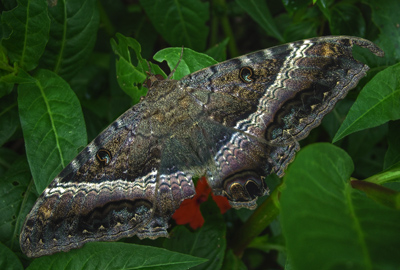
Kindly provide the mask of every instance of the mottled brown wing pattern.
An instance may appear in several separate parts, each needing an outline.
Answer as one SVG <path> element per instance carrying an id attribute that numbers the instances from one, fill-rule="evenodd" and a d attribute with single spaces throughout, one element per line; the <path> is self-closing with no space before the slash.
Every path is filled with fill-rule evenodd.
<path id="1" fill-rule="evenodd" d="M 254 208 L 256 197 L 266 192 L 263 182 L 263 177 L 272 172 L 282 176 L 284 170 L 293 159 L 299 147 L 298 141 L 307 136 L 311 129 L 319 125 L 323 117 L 332 110 L 337 101 L 343 98 L 358 82 L 366 73 L 368 66 L 354 59 L 352 53 L 353 44 L 369 49 L 374 54 L 382 56 L 383 52 L 370 41 L 354 37 L 334 36 L 306 40 L 283 45 L 253 53 L 221 63 L 186 76 L 181 82 L 198 104 L 202 106 L 208 117 L 202 121 L 213 121 L 235 130 L 229 142 L 221 147 L 214 159 L 217 169 L 208 179 L 215 193 L 227 196 L 232 206 Z M 268 158 L 260 158 L 264 152 Z M 250 157 L 255 162 L 248 162 Z M 246 156 L 240 153 L 251 153 Z"/>
<path id="2" fill-rule="evenodd" d="M 365 75 L 368 67 L 352 58 L 352 48 L 354 44 L 367 48 L 375 54 L 382 55 L 382 51 L 369 41 L 351 37 L 324 37 L 296 42 L 253 53 L 212 66 L 187 76 L 181 80 L 150 80 L 151 87 L 145 99 L 127 111 L 96 138 L 57 176 L 38 199 L 25 221 L 20 237 L 21 250 L 28 256 L 36 257 L 77 248 L 90 241 L 111 241 L 135 235 L 141 238 L 167 236 L 168 220 L 184 199 L 194 196 L 192 177 L 206 175 L 215 194 L 226 196 L 233 207 L 255 209 L 256 199 L 269 191 L 263 179 L 272 172 L 282 176 L 286 167 L 293 159 L 299 148 L 298 140 L 304 138 L 351 88 Z"/>
<path id="3" fill-rule="evenodd" d="M 152 121 L 144 116 L 140 104 L 127 111 L 94 140 L 61 172 L 45 190 L 38 199 L 33 208 L 27 217 L 20 236 L 21 249 L 28 257 L 36 257 L 80 247 L 86 242 L 95 241 L 113 241 L 125 237 L 134 236 L 155 238 L 161 236 L 166 237 L 169 217 L 164 213 L 173 213 L 184 199 L 192 197 L 195 193 L 191 177 L 185 173 L 176 171 L 168 174 L 161 174 L 161 152 L 157 137 L 152 135 L 150 131 L 142 126 Z"/>

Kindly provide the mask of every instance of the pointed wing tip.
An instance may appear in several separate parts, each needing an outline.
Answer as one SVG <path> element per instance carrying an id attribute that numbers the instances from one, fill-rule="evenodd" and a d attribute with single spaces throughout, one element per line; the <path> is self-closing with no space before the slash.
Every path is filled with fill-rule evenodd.
<path id="1" fill-rule="evenodd" d="M 386 54 L 384 52 L 382 49 L 372 42 L 368 40 L 360 38 L 356 38 L 352 37 L 351 39 L 354 44 L 367 49 L 377 56 L 382 57 Z"/>

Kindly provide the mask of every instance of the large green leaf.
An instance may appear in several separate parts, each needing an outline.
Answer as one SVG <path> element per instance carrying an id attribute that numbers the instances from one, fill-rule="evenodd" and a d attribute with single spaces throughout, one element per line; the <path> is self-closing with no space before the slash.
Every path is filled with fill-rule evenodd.
<path id="1" fill-rule="evenodd" d="M 49 38 L 50 20 L 47 14 L 47 2 L 43 0 L 27 1 L 29 0 L 18 0 L 18 6 L 11 11 L 3 12 L 1 18 L 3 24 L 7 24 L 12 32 L 10 36 L 2 40 L 1 43 L 7 50 L 7 52 L 12 64 L 16 62 L 21 67 L 28 71 L 34 69 L 38 64 L 39 60 L 42 55 L 47 42 Z"/>
<path id="2" fill-rule="evenodd" d="M 267 34 L 276 38 L 281 42 L 285 42 L 285 41 L 275 24 L 275 22 L 271 14 L 267 5 L 266 1 L 262 0 L 235 0 L 255 21 L 265 30 Z"/>
<path id="3" fill-rule="evenodd" d="M 226 49 L 228 45 L 229 39 L 230 38 L 225 38 L 223 41 L 215 45 L 206 51 L 205 53 L 214 59 L 219 62 L 225 61 L 226 59 Z"/>
<path id="4" fill-rule="evenodd" d="M 2 97 L 8 94 L 10 94 L 13 89 L 14 85 L 11 83 L 6 82 L 2 81 L 2 78 L 3 76 L 8 74 L 9 73 L 2 70 L 0 70 L 0 97 Z"/>
<path id="5" fill-rule="evenodd" d="M 99 17 L 96 0 L 70 0 L 66 1 L 50 1 L 51 5 L 48 8 L 51 21 L 50 38 L 43 56 L 41 62 L 42 67 L 50 69 L 65 79 L 70 79 L 83 65 L 90 55 L 96 40 L 99 23 Z"/>
<path id="6" fill-rule="evenodd" d="M 383 154 L 388 150 L 383 144 L 386 140 L 387 132 L 387 125 L 385 124 L 371 129 L 357 132 L 349 135 L 346 140 L 342 141 L 342 145 L 347 145 L 346 150 L 349 155 L 352 159 L 355 165 L 355 170 L 353 174 L 360 179 L 366 178 L 378 172 L 382 171 L 383 158 Z"/>
<path id="7" fill-rule="evenodd" d="M 400 142 L 399 138 L 400 130 L 400 120 L 398 120 L 389 123 L 388 142 L 388 147 L 384 160 L 384 169 L 388 168 L 398 162 L 400 162 Z"/>
<path id="8" fill-rule="evenodd" d="M 232 250 L 228 250 L 225 256 L 223 265 L 221 269 L 222 270 L 247 270 L 247 268 L 245 264 L 244 264 L 242 260 L 233 254 Z"/>
<path id="9" fill-rule="evenodd" d="M 154 59 L 160 62 L 166 60 L 171 71 L 178 65 L 176 70 L 171 78 L 178 80 L 184 76 L 194 72 L 218 63 L 211 57 L 205 54 L 199 53 L 185 47 L 182 54 L 182 48 L 168 48 L 159 51 L 154 55 Z"/>
<path id="10" fill-rule="evenodd" d="M 17 256 L 4 245 L 1 242 L 0 244 L 0 269 L 11 269 L 13 270 L 24 269 L 21 262 L 20 261 Z"/>
<path id="11" fill-rule="evenodd" d="M 283 0 L 282 2 L 285 7 L 288 11 L 292 13 L 299 10 L 303 9 L 309 5 L 311 1 L 309 0 L 301 0 L 295 1 Z"/>
<path id="12" fill-rule="evenodd" d="M 27 269 L 31 270 L 62 269 L 101 269 L 105 270 L 110 269 L 133 269 L 172 270 L 189 269 L 189 268 L 205 262 L 205 259 L 199 258 L 184 254 L 169 251 L 164 249 L 146 246 L 122 243 L 88 243 L 81 249 L 77 250 L 73 250 L 67 253 L 58 253 L 51 256 L 44 256 L 33 261 Z"/>
<path id="13" fill-rule="evenodd" d="M 208 34 L 208 28 L 205 23 L 209 20 L 209 3 L 198 0 L 141 0 L 140 2 L 156 29 L 171 46 L 183 46 L 191 48 L 197 51 L 201 51 L 205 50 L 206 42 Z"/>
<path id="14" fill-rule="evenodd" d="M 357 131 L 378 126 L 391 120 L 395 120 L 400 119 L 400 63 L 399 63 L 384 70 L 377 74 L 364 88 L 360 93 L 356 101 L 350 110 L 345 120 L 335 136 L 333 140 L 335 142 L 348 135 Z"/>
<path id="15" fill-rule="evenodd" d="M 400 61 L 400 30 L 398 18 L 400 7 L 400 1 L 391 1 L 369 0 L 363 0 L 371 6 L 372 20 L 379 29 L 380 31 L 379 38 L 376 42 L 385 52 L 385 62 L 393 64 Z"/>
<path id="16" fill-rule="evenodd" d="M 3 77 L 8 75 L 13 72 L 16 68 L 11 67 L 9 61 L 9 59 L 6 53 L 6 48 L 4 48 L 0 43 L 0 98 L 6 95 L 10 94 L 13 88 L 14 84 L 9 82 L 4 82 L 4 81 Z M 1 36 L 0 39 L 1 41 Z"/>
<path id="17" fill-rule="evenodd" d="M 314 37 L 318 35 L 318 24 L 320 20 L 320 12 L 316 5 L 312 8 L 308 9 L 304 12 L 300 12 L 298 16 L 301 18 L 294 18 L 285 12 L 279 16 L 274 19 L 277 21 L 276 25 L 283 34 L 285 42 L 294 41 Z"/>
<path id="18" fill-rule="evenodd" d="M 298 153 L 295 161 L 290 165 L 285 177 L 286 188 L 281 193 L 281 223 L 287 246 L 287 251 L 292 269 L 393 269 L 400 264 L 400 258 L 398 251 L 400 247 L 400 211 L 380 204 L 368 198 L 362 192 L 351 187 L 349 179 L 353 169 L 353 165 L 349 156 L 342 150 L 330 144 L 315 144 L 305 148 Z"/>
<path id="19" fill-rule="evenodd" d="M 2 146 L 15 132 L 19 125 L 19 121 L 17 103 L 14 95 L 9 95 L 4 97 L 0 98 L 0 146 Z"/>
<path id="20" fill-rule="evenodd" d="M 148 70 L 148 65 L 146 61 L 142 58 L 141 53 L 141 46 L 135 39 L 126 37 L 118 33 L 116 34 L 117 40 L 111 39 L 111 45 L 115 54 L 118 55 L 118 59 L 116 61 L 116 71 L 118 83 L 121 88 L 133 99 L 134 103 L 139 102 L 141 96 L 145 96 L 147 92 L 147 88 L 142 86 L 142 83 L 146 80 L 147 76 L 145 72 Z M 134 52 L 134 55 L 131 53 Z"/>
<path id="21" fill-rule="evenodd" d="M 358 7 L 349 3 L 340 3 L 335 5 L 331 12 L 330 28 L 333 35 L 352 35 L 361 37 L 365 36 L 366 28 L 366 24 L 362 14 Z"/>
<path id="22" fill-rule="evenodd" d="M 13 251 L 20 251 L 18 237 L 27 213 L 29 211 L 37 197 L 32 186 L 31 176 L 28 164 L 25 157 L 23 157 L 16 160 L 5 174 L 0 179 L 0 204 L 0 208 L 2 213 L 0 217 L 0 241 L 6 245 Z"/>
<path id="23" fill-rule="evenodd" d="M 75 157 L 78 152 L 77 150 L 85 146 L 87 142 L 86 130 L 81 108 L 78 99 L 67 83 L 53 72 L 46 70 L 41 70 L 35 75 L 36 83 L 25 84 L 21 84 L 18 89 L 18 102 L 21 125 L 23 130 L 27 157 L 36 186 L 39 195 L 55 176 Z"/>
<path id="24" fill-rule="evenodd" d="M 9 148 L 0 147 L 0 177 L 3 177 L 4 173 L 8 171 L 8 170 L 11 166 L 13 162 L 17 160 L 19 156 L 16 152 Z"/>
<path id="25" fill-rule="evenodd" d="M 331 11 L 329 7 L 330 1 L 331 0 L 313 0 L 313 4 L 317 4 L 317 5 L 322 13 L 323 13 L 326 19 L 328 19 L 328 22 L 331 18 Z"/>

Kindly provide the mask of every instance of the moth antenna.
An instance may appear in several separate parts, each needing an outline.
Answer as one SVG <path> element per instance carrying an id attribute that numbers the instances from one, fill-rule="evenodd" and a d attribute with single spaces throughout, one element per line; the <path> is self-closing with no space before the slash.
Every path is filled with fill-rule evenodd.
<path id="1" fill-rule="evenodd" d="M 169 75 L 168 78 L 169 79 L 172 77 L 181 61 L 181 60 L 183 56 L 184 46 L 182 46 L 181 53 L 180 57 L 176 65 Z"/>

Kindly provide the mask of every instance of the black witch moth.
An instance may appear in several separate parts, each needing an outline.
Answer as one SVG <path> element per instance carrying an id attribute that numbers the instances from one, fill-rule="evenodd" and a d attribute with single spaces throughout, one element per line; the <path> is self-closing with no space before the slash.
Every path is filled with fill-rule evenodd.
<path id="1" fill-rule="evenodd" d="M 168 220 L 184 199 L 193 197 L 195 193 L 192 177 L 205 175 L 214 194 L 227 197 L 232 207 L 255 209 L 256 199 L 269 191 L 263 179 L 269 174 L 274 173 L 281 177 L 299 149 L 298 141 L 307 136 L 311 129 L 319 125 L 322 119 L 366 73 L 368 67 L 352 57 L 352 46 L 356 45 L 369 49 L 372 53 L 382 56 L 383 52 L 371 42 L 360 38 L 341 36 L 333 36 L 304 40 L 259 51 L 212 66 L 189 75 L 179 80 L 152 80 L 148 94 L 142 101 L 125 112 L 86 147 L 52 182 L 43 192 L 26 218 L 20 237 L 21 250 L 31 258 L 81 247 L 84 243 L 92 241 L 111 241 L 136 235 L 140 238 L 155 238 L 168 235 Z"/>

